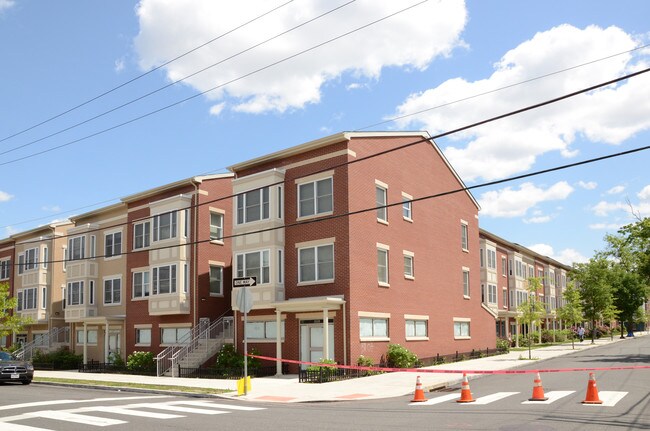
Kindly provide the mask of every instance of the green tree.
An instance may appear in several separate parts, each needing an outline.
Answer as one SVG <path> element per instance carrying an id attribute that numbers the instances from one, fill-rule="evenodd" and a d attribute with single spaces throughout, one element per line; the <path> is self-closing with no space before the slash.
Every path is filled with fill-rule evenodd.
<path id="1" fill-rule="evenodd" d="M 602 318 L 602 313 L 613 304 L 613 290 L 609 283 L 609 278 L 610 262 L 602 256 L 592 257 L 587 263 L 578 263 L 574 264 L 573 277 L 577 284 L 582 300 L 582 306 L 585 319 L 590 320 L 592 329 L 591 334 L 592 345 L 594 342 L 596 321 Z"/>
<path id="2" fill-rule="evenodd" d="M 10 335 L 16 332 L 20 332 L 24 326 L 31 323 L 31 319 L 23 317 L 13 312 L 17 306 L 17 298 L 10 297 L 9 294 L 10 287 L 8 283 L 0 283 L 0 337 Z"/>
<path id="3" fill-rule="evenodd" d="M 537 296 L 537 294 L 541 289 L 542 286 L 540 278 L 528 278 L 528 298 L 518 308 L 519 315 L 518 319 L 523 323 L 528 325 L 528 330 L 527 334 L 529 353 L 529 359 L 532 359 L 532 354 L 531 350 L 532 346 L 532 326 L 535 325 L 541 328 L 541 321 L 546 312 L 544 305 Z"/>
<path id="4" fill-rule="evenodd" d="M 579 291 L 576 287 L 574 282 L 570 281 L 563 293 L 564 306 L 557 310 L 558 317 L 565 323 L 573 327 L 584 320 L 582 305 L 582 299 Z M 575 349 L 574 336 L 571 337 L 572 345 L 572 349 Z"/>
<path id="5" fill-rule="evenodd" d="M 639 307 L 643 305 L 647 299 L 647 287 L 638 273 L 632 271 L 619 263 L 613 263 L 610 272 L 610 284 L 613 289 L 614 300 L 614 304 L 618 310 L 620 310 L 619 316 L 621 321 L 621 338 L 624 338 L 623 330 L 627 325 L 628 335 L 632 334 L 634 323 L 634 317 Z"/>
<path id="6" fill-rule="evenodd" d="M 610 339 L 613 340 L 613 332 L 614 324 L 617 320 L 620 313 L 620 309 L 619 311 L 613 303 L 603 311 L 602 315 L 603 321 L 609 323 L 610 329 Z M 622 334 L 622 327 L 621 329 L 621 336 Z"/>

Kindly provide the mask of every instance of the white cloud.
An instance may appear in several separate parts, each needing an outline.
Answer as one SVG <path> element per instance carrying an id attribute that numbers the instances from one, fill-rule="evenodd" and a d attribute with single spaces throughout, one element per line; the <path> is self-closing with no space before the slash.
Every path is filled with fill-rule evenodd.
<path id="1" fill-rule="evenodd" d="M 210 115 L 217 116 L 219 116 L 225 107 L 227 103 L 224 102 L 216 104 L 210 107 Z"/>
<path id="2" fill-rule="evenodd" d="M 14 6 L 15 5 L 15 1 L 13 0 L 0 0 L 0 13 Z"/>
<path id="3" fill-rule="evenodd" d="M 43 206 L 40 208 L 44 211 L 49 212 L 60 212 L 61 210 L 61 209 L 58 205 L 54 205 L 52 206 Z"/>
<path id="4" fill-rule="evenodd" d="M 595 214 L 595 215 L 603 217 L 609 216 L 610 213 L 623 210 L 624 211 L 630 209 L 629 204 L 622 202 L 611 202 L 601 201 L 592 208 Z"/>
<path id="5" fill-rule="evenodd" d="M 616 27 L 603 28 L 592 26 L 581 29 L 568 25 L 562 25 L 537 34 L 504 54 L 490 76 L 471 82 L 461 77 L 450 79 L 436 87 L 409 96 L 394 112 L 395 117 L 428 110 L 420 114 L 396 121 L 400 128 L 424 128 L 435 134 L 537 103 L 606 81 L 634 70 L 636 58 L 630 53 L 621 55 L 587 66 L 578 68 L 496 92 L 491 91 L 546 74 L 634 48 L 639 44 L 635 38 Z M 561 102 L 452 135 L 453 142 L 443 151 L 465 181 L 488 180 L 510 176 L 529 170 L 540 155 L 550 152 L 558 152 L 564 157 L 574 157 L 578 151 L 570 146 L 578 136 L 594 142 L 618 144 L 640 131 L 650 129 L 650 87 L 644 78 L 633 78 L 622 83 L 586 93 Z M 463 102 L 446 105 L 441 109 L 429 109 L 483 93 L 487 94 Z M 629 112 L 629 106 L 635 106 L 634 112 Z"/>
<path id="6" fill-rule="evenodd" d="M 650 185 L 646 185 L 637 195 L 641 201 L 650 201 Z"/>
<path id="7" fill-rule="evenodd" d="M 625 186 L 619 185 L 614 187 L 613 187 L 606 192 L 607 194 L 611 195 L 615 194 L 619 194 L 625 191 Z"/>
<path id="8" fill-rule="evenodd" d="M 115 60 L 114 66 L 114 70 L 118 73 L 124 70 L 125 66 L 125 62 L 124 58 L 120 58 L 120 59 Z"/>
<path id="9" fill-rule="evenodd" d="M 6 202 L 12 199 L 14 196 L 2 191 L 0 191 L 0 202 Z"/>
<path id="10" fill-rule="evenodd" d="M 528 248 L 538 253 L 538 254 L 546 256 L 556 260 L 566 265 L 570 266 L 574 263 L 583 263 L 588 261 L 588 258 L 582 255 L 581 253 L 574 249 L 568 248 L 563 250 L 558 253 L 555 253 L 553 247 L 547 244 L 540 244 L 529 245 Z"/>
<path id="11" fill-rule="evenodd" d="M 597 183 L 592 181 L 587 182 L 581 181 L 580 181 L 576 184 L 580 187 L 586 190 L 593 190 L 593 189 L 597 188 Z"/>
<path id="12" fill-rule="evenodd" d="M 405 0 L 359 0 L 353 4 L 225 62 L 183 82 L 202 92 L 228 82 L 227 86 L 209 93 L 208 97 L 213 100 L 232 98 L 230 105 L 237 111 L 255 113 L 302 108 L 307 104 L 320 102 L 322 85 L 348 74 L 355 78 L 377 79 L 385 66 L 422 70 L 436 57 L 449 55 L 454 48 L 465 45 L 459 37 L 468 19 L 464 2 L 455 0 L 428 2 L 328 44 L 242 79 L 236 79 L 414 4 Z M 147 70 L 196 47 L 271 9 L 266 0 L 245 0 L 234 2 L 216 2 L 212 0 L 196 0 L 187 8 L 187 3 L 162 0 L 141 0 L 137 8 L 140 30 L 134 42 L 141 68 Z M 232 56 L 332 9 L 331 1 L 323 0 L 303 0 L 282 8 L 165 67 L 168 78 L 173 81 L 183 78 L 218 61 Z"/>
<path id="13" fill-rule="evenodd" d="M 617 231 L 619 228 L 623 226 L 622 224 L 614 223 L 597 223 L 593 224 L 589 224 L 589 229 L 596 230 Z"/>
<path id="14" fill-rule="evenodd" d="M 535 216 L 537 217 L 533 217 L 526 219 L 522 220 L 527 224 L 540 224 L 549 222 L 552 219 L 551 216 Z"/>
<path id="15" fill-rule="evenodd" d="M 478 200 L 481 207 L 481 215 L 496 217 L 517 217 L 524 216 L 529 209 L 542 202 L 566 199 L 574 190 L 567 182 L 561 181 L 546 189 L 538 187 L 531 183 L 522 183 L 517 191 L 509 187 L 496 191 L 490 191 L 482 194 Z"/>

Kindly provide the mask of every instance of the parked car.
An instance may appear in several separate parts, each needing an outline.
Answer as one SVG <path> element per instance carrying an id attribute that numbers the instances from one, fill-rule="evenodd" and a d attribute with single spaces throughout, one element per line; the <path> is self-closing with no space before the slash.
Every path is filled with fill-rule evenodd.
<path id="1" fill-rule="evenodd" d="M 34 372 L 34 368 L 31 362 L 21 360 L 10 353 L 2 351 L 0 351 L 0 384 L 4 382 L 16 382 L 20 381 L 23 385 L 29 385 L 32 381 Z"/>

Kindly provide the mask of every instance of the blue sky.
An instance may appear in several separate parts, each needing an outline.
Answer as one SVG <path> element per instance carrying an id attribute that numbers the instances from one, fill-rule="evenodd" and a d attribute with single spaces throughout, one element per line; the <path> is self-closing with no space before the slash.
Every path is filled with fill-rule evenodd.
<path id="1" fill-rule="evenodd" d="M 0 238 L 113 203 L 124 196 L 195 175 L 223 172 L 226 166 L 345 130 L 426 130 L 434 135 L 649 67 L 650 54 L 649 2 L 638 0 L 613 5 L 608 1 L 479 1 L 297 0 L 185 1 L 141 0 L 41 2 L 16 0 L 0 1 Z M 650 73 L 566 101 L 436 141 L 468 186 L 648 145 L 650 134 Z M 480 225 L 493 233 L 569 264 L 587 259 L 604 247 L 603 236 L 634 220 L 631 209 L 640 216 L 650 216 L 649 152 L 645 151 L 599 163 L 473 191 L 481 206 Z M 121 85 L 227 32 L 223 37 L 126 85 Z M 152 92 L 156 93 L 118 109 L 113 109 Z M 338 10 L 314 19 L 338 6 Z"/>

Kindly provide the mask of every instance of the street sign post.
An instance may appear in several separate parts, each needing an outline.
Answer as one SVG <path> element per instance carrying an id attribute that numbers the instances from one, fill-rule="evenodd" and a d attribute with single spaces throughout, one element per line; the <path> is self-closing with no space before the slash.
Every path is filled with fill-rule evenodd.
<path id="1" fill-rule="evenodd" d="M 238 277 L 233 279 L 233 288 L 238 288 L 237 292 L 236 301 L 237 306 L 244 315 L 244 395 L 247 395 L 247 384 L 248 380 L 247 363 L 247 337 L 246 333 L 247 319 L 247 314 L 252 309 L 253 303 L 252 296 L 250 292 L 250 287 L 256 286 L 256 277 Z"/>

